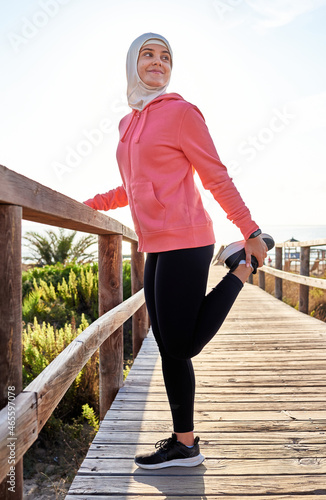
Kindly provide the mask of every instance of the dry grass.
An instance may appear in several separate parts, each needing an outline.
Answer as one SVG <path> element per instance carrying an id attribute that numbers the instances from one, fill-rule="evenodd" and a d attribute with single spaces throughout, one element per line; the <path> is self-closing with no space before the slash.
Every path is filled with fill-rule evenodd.
<path id="1" fill-rule="evenodd" d="M 313 288 L 309 288 L 309 308 L 308 313 L 312 316 L 325 322 L 326 322 L 326 291 L 321 289 Z M 294 308 L 298 309 L 299 305 L 299 291 L 300 285 L 289 281 L 283 280 L 283 301 Z M 265 290 L 272 295 L 275 296 L 275 278 L 272 276 L 265 273 Z M 253 276 L 253 283 L 258 286 L 258 273 Z"/>

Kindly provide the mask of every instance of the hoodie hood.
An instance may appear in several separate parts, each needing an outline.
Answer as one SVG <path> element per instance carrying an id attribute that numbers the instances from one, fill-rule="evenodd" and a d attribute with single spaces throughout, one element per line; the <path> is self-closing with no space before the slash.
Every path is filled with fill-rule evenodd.
<path id="1" fill-rule="evenodd" d="M 168 49 L 171 55 L 171 61 L 173 57 L 172 50 L 168 41 L 161 35 L 153 33 L 145 33 L 134 40 L 129 49 L 127 56 L 126 68 L 127 76 L 127 97 L 129 106 L 133 109 L 140 111 L 142 111 L 147 104 L 157 97 L 165 93 L 169 82 L 163 87 L 155 87 L 149 86 L 142 81 L 138 75 L 137 66 L 140 48 L 149 40 L 158 40 L 164 43 Z"/>

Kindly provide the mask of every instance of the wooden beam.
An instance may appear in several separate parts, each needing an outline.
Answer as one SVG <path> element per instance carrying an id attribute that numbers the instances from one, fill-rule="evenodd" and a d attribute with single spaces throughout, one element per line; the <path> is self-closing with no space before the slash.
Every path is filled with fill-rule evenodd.
<path id="1" fill-rule="evenodd" d="M 0 486 L 0 496 L 2 500 L 10 499 L 17 500 L 23 498 L 23 462 L 19 460 L 17 450 L 16 397 L 22 390 L 22 298 L 21 255 L 21 226 L 22 210 L 20 206 L 0 205 L 0 319 L 0 365 L 1 369 L 0 390 L 0 410 L 9 405 L 5 423 L 9 432 L 9 439 L 6 444 L 5 450 L 7 462 L 10 462 L 9 475 Z"/>
<path id="2" fill-rule="evenodd" d="M 148 322 L 146 305 L 145 304 L 133 315 L 132 322 L 132 329 L 133 351 L 133 358 L 135 359 L 141 347 L 142 343 L 148 332 Z M 131 243 L 131 293 L 134 294 L 144 287 L 144 254 L 137 251 L 137 243 Z"/>
<path id="3" fill-rule="evenodd" d="M 123 281 L 122 258 L 122 237 L 118 235 L 99 235 L 99 315 L 102 315 L 119 304 L 123 301 Z M 110 407 L 117 392 L 123 384 L 123 327 L 121 326 L 100 346 L 100 420 L 102 420 Z"/>
<path id="4" fill-rule="evenodd" d="M 121 234 L 126 241 L 137 241 L 137 237 L 134 231 L 115 220 L 77 201 L 17 173 L 1 165 L 0 166 L 0 203 L 7 204 L 18 205 L 23 207 L 23 219 L 79 231 L 95 234 Z"/>
<path id="5" fill-rule="evenodd" d="M 301 247 L 300 258 L 300 276 L 309 276 L 309 269 L 310 251 L 310 247 Z M 300 311 L 306 314 L 308 313 L 309 299 L 309 286 L 304 284 L 300 284 L 299 297 L 299 311 Z"/>
<path id="6" fill-rule="evenodd" d="M 265 274 L 263 270 L 259 269 L 258 272 L 258 277 L 259 287 L 263 290 L 265 290 Z"/>
<path id="7" fill-rule="evenodd" d="M 283 294 L 282 278 L 275 276 L 275 297 L 280 300 L 282 300 Z M 283 265 L 282 254 L 282 248 L 276 248 L 275 251 L 275 268 L 281 270 L 282 270 Z"/>

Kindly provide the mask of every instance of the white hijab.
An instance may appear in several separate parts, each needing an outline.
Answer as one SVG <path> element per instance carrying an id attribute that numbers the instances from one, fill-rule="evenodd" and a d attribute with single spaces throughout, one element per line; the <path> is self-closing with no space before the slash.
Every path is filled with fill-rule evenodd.
<path id="1" fill-rule="evenodd" d="M 161 45 L 165 45 L 169 51 L 171 56 L 171 66 L 173 56 L 171 48 L 168 41 L 161 35 L 153 33 L 145 33 L 133 41 L 128 51 L 126 64 L 127 76 L 127 97 L 129 106 L 134 109 L 141 111 L 148 103 L 165 92 L 169 82 L 163 87 L 153 87 L 149 86 L 142 81 L 138 75 L 137 66 L 140 48 L 149 40 L 153 43 L 157 43 Z"/>

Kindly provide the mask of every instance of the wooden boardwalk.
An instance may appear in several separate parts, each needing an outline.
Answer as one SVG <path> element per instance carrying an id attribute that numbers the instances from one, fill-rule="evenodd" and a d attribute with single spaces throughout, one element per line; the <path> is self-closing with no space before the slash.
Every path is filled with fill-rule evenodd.
<path id="1" fill-rule="evenodd" d="M 254 286 L 246 284 L 220 332 L 194 361 L 197 383 L 195 429 L 201 439 L 201 451 L 206 458 L 203 464 L 193 469 L 172 468 L 155 471 L 140 470 L 133 464 L 134 453 L 152 450 L 155 442 L 171 435 L 171 420 L 163 385 L 157 348 L 151 335 L 146 339 L 123 388 L 119 392 L 98 433 L 65 499 L 76 500 L 113 498 L 117 500 L 156 499 L 255 499 L 326 499 L 326 327 L 325 323 L 298 312 Z M 217 282 L 225 270 L 219 267 L 211 267 L 210 286 Z"/>

